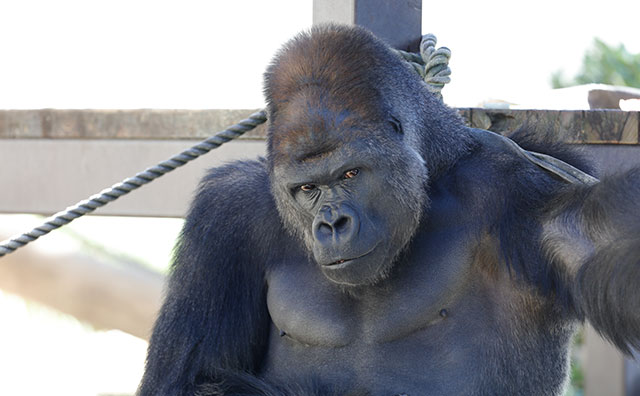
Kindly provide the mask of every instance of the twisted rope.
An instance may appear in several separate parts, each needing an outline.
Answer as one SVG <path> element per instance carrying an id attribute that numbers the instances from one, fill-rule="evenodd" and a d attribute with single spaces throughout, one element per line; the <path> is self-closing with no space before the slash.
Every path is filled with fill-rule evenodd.
<path id="1" fill-rule="evenodd" d="M 227 142 L 236 138 L 253 129 L 266 121 L 266 112 L 262 110 L 251 115 L 246 119 L 216 134 L 180 153 L 123 181 L 68 208 L 49 217 L 39 226 L 25 233 L 4 241 L 0 243 L 0 257 L 13 252 L 18 249 L 46 234 L 117 199 L 122 196 L 190 162 Z"/>
<path id="2" fill-rule="evenodd" d="M 451 51 L 445 47 L 435 48 L 437 41 L 436 35 L 431 34 L 427 34 L 422 37 L 420 45 L 420 54 L 411 53 L 398 50 L 397 52 L 408 62 L 412 65 L 415 70 L 423 79 L 426 82 L 428 89 L 442 100 L 442 96 L 441 92 L 444 86 L 452 80 L 450 79 L 451 71 L 448 65 L 451 55 Z"/>

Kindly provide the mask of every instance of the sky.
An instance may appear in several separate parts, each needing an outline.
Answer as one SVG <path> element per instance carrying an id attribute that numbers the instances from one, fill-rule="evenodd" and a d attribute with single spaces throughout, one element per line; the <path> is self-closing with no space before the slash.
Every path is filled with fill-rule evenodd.
<path id="1" fill-rule="evenodd" d="M 262 108 L 262 73 L 276 50 L 297 32 L 311 26 L 312 0 L 261 0 L 157 1 L 115 0 L 107 2 L 66 0 L 0 0 L 0 109 L 61 108 Z M 630 51 L 640 52 L 637 17 L 640 13 L 640 2 L 616 0 L 601 1 L 543 0 L 524 2 L 495 0 L 475 1 L 439 1 L 423 0 L 423 33 L 431 32 L 438 35 L 439 45 L 451 48 L 452 83 L 443 90 L 446 102 L 455 106 L 473 106 L 487 99 L 500 99 L 521 102 L 549 88 L 550 73 L 563 68 L 570 76 L 577 71 L 584 52 L 596 36 L 611 44 L 624 43 Z"/>
<path id="2" fill-rule="evenodd" d="M 446 100 L 456 105 L 473 106 L 487 99 L 501 99 L 518 103 L 527 103 L 531 98 L 550 89 L 550 78 L 552 73 L 558 70 L 564 70 L 567 76 L 573 76 L 579 69 L 585 52 L 596 36 L 612 46 L 624 43 L 628 51 L 640 54 L 640 32 L 638 22 L 640 11 L 640 2 L 631 0 L 585 1 L 565 0 L 510 1 L 496 0 L 470 1 L 451 0 L 438 2 L 425 0 L 423 4 L 423 32 L 430 31 L 438 36 L 440 45 L 448 46 L 453 52 L 450 64 L 452 71 L 452 82 L 443 92 Z"/>

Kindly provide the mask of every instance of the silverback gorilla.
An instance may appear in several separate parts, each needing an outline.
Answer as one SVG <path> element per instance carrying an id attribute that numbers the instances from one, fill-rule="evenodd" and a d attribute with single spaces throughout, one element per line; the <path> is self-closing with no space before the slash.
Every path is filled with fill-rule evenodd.
<path id="1" fill-rule="evenodd" d="M 590 185 L 569 183 L 526 160 L 495 134 L 466 127 L 454 111 L 442 104 L 399 56 L 367 31 L 356 27 L 324 26 L 298 36 L 284 46 L 264 75 L 269 122 L 267 159 L 236 162 L 211 170 L 201 184 L 178 243 L 166 298 L 152 336 L 139 395 L 375 395 L 559 395 L 566 383 L 569 345 L 576 324 L 585 319 L 624 352 L 640 344 L 640 168 Z M 584 169 L 579 159 L 564 148 L 535 141 L 524 131 L 518 141 L 529 150 L 544 151 Z"/>

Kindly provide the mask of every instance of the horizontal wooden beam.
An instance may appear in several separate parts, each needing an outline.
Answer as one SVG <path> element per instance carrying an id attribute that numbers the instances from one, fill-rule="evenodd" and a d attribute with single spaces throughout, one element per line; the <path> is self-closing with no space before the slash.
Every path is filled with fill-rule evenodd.
<path id="1" fill-rule="evenodd" d="M 515 110 L 471 108 L 458 110 L 470 126 L 505 134 L 522 126 L 537 127 L 542 128 L 544 132 L 549 129 L 559 134 L 561 140 L 571 143 L 604 144 L 640 144 L 639 130 L 640 126 L 640 113 L 615 110 L 573 110 L 569 111 L 547 110 Z"/>
<path id="2" fill-rule="evenodd" d="M 0 139 L 27 139 L 31 138 L 58 139 L 203 139 L 245 118 L 258 109 L 238 110 L 99 110 L 63 110 L 46 109 L 42 110 L 0 110 Z M 554 110 L 507 110 L 473 108 L 458 110 L 471 126 L 503 133 L 514 130 L 523 125 L 540 126 L 558 131 L 566 141 L 574 143 L 606 144 L 640 144 L 640 113 L 615 110 L 558 111 Z M 262 139 L 266 137 L 266 129 L 263 125 L 245 135 L 244 139 Z"/>
<path id="3" fill-rule="evenodd" d="M 0 139 L 9 139 L 13 138 L 80 139 L 204 139 L 246 118 L 259 109 L 229 110 L 214 109 L 208 110 L 168 110 L 150 109 L 128 110 L 74 110 L 41 109 L 37 110 L 0 110 Z M 265 126 L 262 125 L 244 135 L 245 138 L 262 137 L 266 136 Z"/>

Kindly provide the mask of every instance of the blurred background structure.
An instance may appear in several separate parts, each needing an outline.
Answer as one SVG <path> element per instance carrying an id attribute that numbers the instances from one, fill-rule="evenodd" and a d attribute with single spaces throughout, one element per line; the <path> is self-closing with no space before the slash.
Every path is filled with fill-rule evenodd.
<path id="1" fill-rule="evenodd" d="M 297 32 L 324 18 L 351 22 L 354 3 L 399 3 L 416 14 L 423 33 L 436 33 L 440 45 L 452 48 L 452 82 L 443 89 L 444 100 L 475 125 L 503 132 L 525 122 L 544 122 L 564 131 L 570 140 L 594 155 L 602 174 L 640 164 L 640 35 L 636 32 L 640 3 L 625 1 L 541 1 L 525 3 L 499 0 L 438 2 L 427 0 L 259 0 L 158 2 L 154 1 L 0 1 L 0 240 L 29 229 L 51 214 L 168 157 L 264 106 L 261 75 L 277 48 Z M 0 260 L 0 395 L 132 395 L 143 371 L 147 336 L 161 297 L 163 280 L 191 193 L 204 169 L 233 159 L 254 157 L 264 152 L 261 130 L 230 144 L 84 219 Z M 573 379 L 566 394 L 630 396 L 638 379 L 638 367 L 587 330 L 579 335 L 574 353 Z M 415 40 L 419 40 L 420 25 L 404 27 L 417 30 Z"/>

